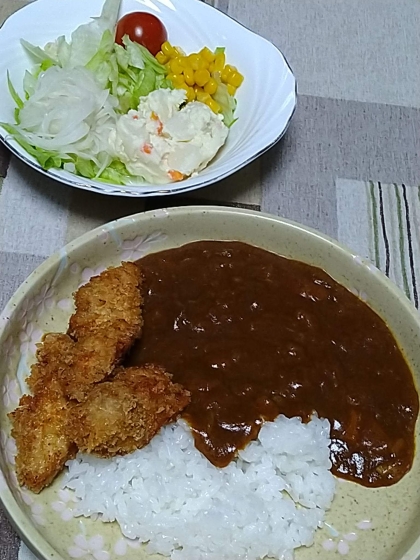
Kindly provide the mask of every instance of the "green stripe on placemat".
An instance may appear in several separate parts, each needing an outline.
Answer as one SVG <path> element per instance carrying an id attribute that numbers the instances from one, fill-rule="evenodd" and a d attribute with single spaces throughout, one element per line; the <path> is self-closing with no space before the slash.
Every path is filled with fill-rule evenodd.
<path id="1" fill-rule="evenodd" d="M 420 269 L 420 187 L 392 184 L 370 181 L 365 183 L 357 181 L 339 180 L 337 184 L 337 204 L 339 240 L 363 256 L 368 258 L 400 287 L 417 308 L 419 307 Z"/>

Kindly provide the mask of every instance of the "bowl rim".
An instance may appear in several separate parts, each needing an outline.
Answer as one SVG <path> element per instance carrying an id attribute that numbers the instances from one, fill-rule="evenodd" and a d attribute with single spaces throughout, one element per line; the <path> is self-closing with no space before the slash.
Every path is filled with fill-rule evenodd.
<path id="1" fill-rule="evenodd" d="M 310 227 L 285 218 L 264 212 L 243 208 L 213 205 L 193 205 L 151 210 L 116 219 L 92 229 L 73 240 L 42 262 L 21 284 L 12 296 L 0 314 L 0 341 L 6 327 L 9 315 L 14 305 L 24 297 L 27 287 L 39 276 L 46 273 L 55 267 L 60 259 L 60 255 L 64 250 L 68 254 L 99 237 L 105 227 L 115 229 L 122 228 L 126 225 L 139 225 L 155 218 L 166 219 L 171 216 L 177 219 L 187 219 L 191 216 L 196 216 L 204 214 L 218 214 L 227 218 L 240 215 L 244 218 L 262 220 L 283 226 L 299 233 L 319 244 L 323 244 L 340 254 L 354 263 L 357 255 L 349 248 L 333 238 Z M 0 489 L 0 503 L 15 530 L 30 550 L 42 560 L 66 560 L 63 556 L 57 552 L 29 521 L 22 512 L 6 482 L 5 487 Z M 414 305 L 406 296 L 402 290 L 381 271 L 373 265 L 367 270 L 369 274 L 397 299 L 405 314 L 408 314 L 420 330 L 420 315 Z M 399 560 L 417 560 L 420 552 L 420 536 Z"/>
<path id="2" fill-rule="evenodd" d="M 30 159 L 26 150 L 22 151 L 17 147 L 17 143 L 8 133 L 3 131 L 0 123 L 0 141 L 14 156 L 18 158 L 31 168 L 45 176 L 58 182 L 68 187 L 72 187 L 104 195 L 141 198 L 169 196 L 197 190 L 216 183 L 235 173 L 257 159 L 281 140 L 287 131 L 297 108 L 298 96 L 297 79 L 288 60 L 280 48 L 233 17 L 215 7 L 200 0 L 187 0 L 193 3 L 197 3 L 205 10 L 216 10 L 221 16 L 229 19 L 236 26 L 243 28 L 255 38 L 265 43 L 276 50 L 279 57 L 284 63 L 288 73 L 293 83 L 292 95 L 293 93 L 293 104 L 284 127 L 277 135 L 260 149 L 241 162 L 219 174 L 192 185 L 182 185 L 185 180 L 181 181 L 179 187 L 167 188 L 162 185 L 148 183 L 136 185 L 115 185 L 111 183 L 101 182 L 92 180 L 90 184 L 87 179 L 71 173 L 62 176 L 62 169 L 53 168 L 46 170 L 35 160 Z M 10 14 L 0 26 L 0 33 L 6 24 L 19 13 L 33 6 L 29 3 Z"/>

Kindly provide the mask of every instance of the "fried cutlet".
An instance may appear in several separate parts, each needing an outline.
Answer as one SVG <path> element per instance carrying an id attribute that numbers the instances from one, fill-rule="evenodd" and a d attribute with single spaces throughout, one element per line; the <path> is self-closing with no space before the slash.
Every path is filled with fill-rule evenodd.
<path id="1" fill-rule="evenodd" d="M 31 374 L 27 381 L 34 394 L 38 386 L 42 387 L 48 379 L 53 378 L 59 381 L 66 396 L 71 399 L 82 401 L 92 385 L 106 379 L 120 362 L 136 338 L 140 337 L 142 325 L 141 305 L 142 301 L 141 292 L 142 277 L 139 268 L 133 263 L 127 262 L 118 267 L 110 269 L 93 278 L 75 293 L 76 311 L 70 319 L 69 334 L 50 333 L 45 336 L 37 351 L 37 362 L 31 369 Z"/>
<path id="2" fill-rule="evenodd" d="M 77 340 L 106 333 L 110 340 L 115 340 L 117 360 L 129 349 L 136 338 L 140 337 L 143 323 L 140 311 L 142 304 L 141 288 L 142 278 L 139 267 L 135 263 L 125 262 L 119 267 L 107 269 L 98 276 L 91 278 L 89 282 L 78 289 L 74 296 L 76 310 L 70 319 L 68 333 L 71 337 Z"/>
<path id="3" fill-rule="evenodd" d="M 171 375 L 161 368 L 153 366 L 143 366 L 145 367 L 119 368 L 111 381 L 106 381 L 95 386 L 91 391 L 84 402 L 72 408 L 69 423 L 69 436 L 77 445 L 80 451 L 107 457 L 129 453 L 146 445 L 160 429 L 185 408 L 190 401 L 190 393 L 171 381 Z"/>
<path id="4" fill-rule="evenodd" d="M 58 381 L 66 398 L 82 401 L 90 389 L 92 385 L 101 381 L 108 377 L 120 360 L 117 357 L 115 341 L 109 338 L 106 334 L 82 339 L 76 343 L 69 335 L 54 333 L 49 333 L 44 338 L 42 343 L 38 345 L 37 362 L 31 367 L 31 374 L 26 381 L 33 394 L 37 393 L 38 389 L 43 387 L 52 379 Z"/>
<path id="5" fill-rule="evenodd" d="M 43 338 L 41 343 L 37 344 L 36 363 L 32 365 L 30 375 L 26 380 L 28 386 L 34 395 L 39 389 L 44 387 L 52 379 L 60 380 L 64 374 L 65 370 L 72 364 L 75 343 L 69 336 L 59 333 L 48 333 Z"/>
<path id="6" fill-rule="evenodd" d="M 24 395 L 20 400 L 19 407 L 9 415 L 13 425 L 11 435 L 15 438 L 17 447 L 16 466 L 17 477 L 20 485 L 25 486 L 37 494 L 45 487 L 48 486 L 64 466 L 65 462 L 75 456 L 77 449 L 67 434 L 67 422 L 69 411 L 69 405 L 62 393 L 60 385 L 55 380 L 50 380 L 44 387 L 40 388 L 34 396 Z"/>
<path id="7" fill-rule="evenodd" d="M 54 333 L 47 334 L 38 348 L 36 361 L 27 382 L 34 395 L 22 397 L 18 408 L 9 415 L 13 425 L 12 433 L 17 445 L 16 469 L 19 483 L 37 493 L 52 482 L 67 460 L 75 455 L 78 449 L 107 457 L 127 453 L 147 444 L 160 428 L 169 421 L 189 403 L 189 393 L 180 386 L 171 382 L 171 376 L 158 367 L 131 368 L 114 370 L 134 341 L 141 334 L 142 324 L 141 306 L 142 302 L 141 289 L 142 277 L 139 269 L 134 263 L 124 263 L 119 267 L 108 270 L 93 279 L 75 293 L 76 311 L 70 319 L 68 334 Z"/>
<path id="8" fill-rule="evenodd" d="M 83 401 L 93 385 L 106 379 L 112 372 L 116 365 L 120 363 L 122 357 L 117 350 L 117 345 L 113 335 L 108 336 L 106 332 L 98 335 L 81 339 L 75 344 L 72 365 L 63 372 L 60 382 L 67 397 L 79 401 Z"/>

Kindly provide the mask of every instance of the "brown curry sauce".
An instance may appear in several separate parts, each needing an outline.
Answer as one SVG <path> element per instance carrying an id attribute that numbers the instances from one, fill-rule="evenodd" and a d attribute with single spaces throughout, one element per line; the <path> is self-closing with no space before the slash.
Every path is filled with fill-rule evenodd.
<path id="1" fill-rule="evenodd" d="M 411 372 L 389 329 L 381 318 L 363 302 L 320 269 L 242 243 L 204 241 L 149 255 L 139 261 L 145 277 L 144 333 L 129 357 L 129 364 L 155 363 L 163 366 L 192 393 L 192 401 L 182 414 L 192 427 L 196 446 L 212 463 L 220 467 L 225 467 L 246 444 L 257 436 L 263 420 L 273 420 L 281 413 L 289 417 L 300 415 L 306 422 L 314 412 L 331 422 L 331 458 L 335 475 L 370 487 L 385 486 L 395 483 L 411 468 L 414 455 L 415 430 L 419 401 Z"/>

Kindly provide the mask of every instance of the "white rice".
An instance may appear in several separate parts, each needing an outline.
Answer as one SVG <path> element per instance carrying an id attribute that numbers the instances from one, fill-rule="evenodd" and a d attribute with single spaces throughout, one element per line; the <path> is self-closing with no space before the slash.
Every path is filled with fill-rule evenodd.
<path id="1" fill-rule="evenodd" d="M 182 421 L 166 427 L 143 449 L 123 457 L 107 460 L 79 454 L 76 459 L 68 462 L 69 467 L 64 486 L 74 490 L 79 500 L 76 505 L 77 514 L 87 516 L 99 514 L 102 521 L 117 521 L 126 537 L 148 543 L 148 552 L 157 552 L 177 560 L 247 560 L 271 557 L 286 560 L 292 559 L 294 548 L 312 545 L 315 529 L 320 526 L 333 498 L 335 487 L 329 456 L 329 422 L 315 417 L 306 425 L 298 418 L 288 419 L 280 415 L 276 421 L 264 424 L 256 441 L 250 443 L 246 449 L 240 452 L 239 458 L 224 469 L 215 468 L 195 447 L 188 426 Z"/>

